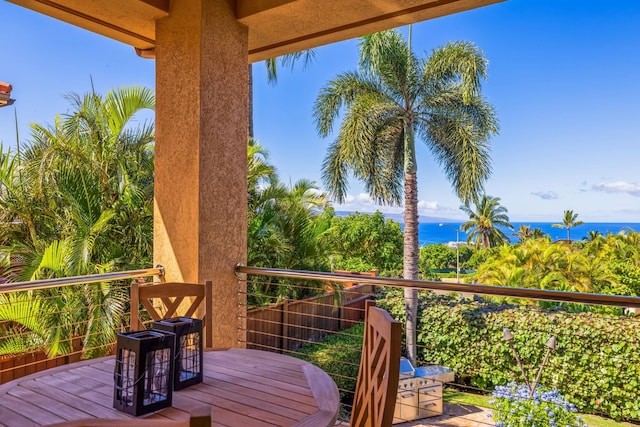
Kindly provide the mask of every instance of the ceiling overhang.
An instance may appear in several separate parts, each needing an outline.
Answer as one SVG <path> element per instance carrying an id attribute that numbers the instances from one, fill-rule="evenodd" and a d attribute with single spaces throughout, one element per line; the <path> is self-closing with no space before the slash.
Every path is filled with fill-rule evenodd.
<path id="1" fill-rule="evenodd" d="M 505 0 L 236 0 L 236 18 L 249 29 L 249 63 L 322 45 L 459 12 Z M 153 57 L 155 46 L 155 21 L 170 15 L 170 0 L 7 0 L 14 3 L 133 46 L 140 56 Z"/>
<path id="2" fill-rule="evenodd" d="M 71 24 L 122 42 L 131 46 L 145 50 L 155 48 L 155 21 L 169 15 L 170 0 L 6 0 L 11 2 Z"/>
<path id="3" fill-rule="evenodd" d="M 503 0 L 310 0 L 246 0 L 237 2 L 237 19 L 249 27 L 249 57 L 252 62 L 335 42 L 350 39 L 384 30 L 443 16 L 499 2 Z"/>

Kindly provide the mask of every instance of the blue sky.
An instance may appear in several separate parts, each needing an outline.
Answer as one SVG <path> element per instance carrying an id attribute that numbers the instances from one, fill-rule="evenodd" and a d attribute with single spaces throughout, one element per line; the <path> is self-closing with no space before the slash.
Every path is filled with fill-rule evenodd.
<path id="1" fill-rule="evenodd" d="M 470 40 L 483 50 L 489 61 L 489 78 L 484 84 L 485 97 L 496 107 L 500 122 L 500 134 L 492 139 L 493 174 L 485 186 L 487 194 L 500 198 L 512 221 L 561 221 L 563 210 L 572 209 L 586 222 L 640 222 L 640 71 L 640 0 L 599 1 L 595 0 L 512 0 L 502 3 L 414 25 L 413 49 L 424 57 L 434 48 L 455 40 Z M 14 107 L 0 109 L 0 139 L 5 147 L 15 145 L 14 110 L 17 114 L 21 142 L 29 139 L 29 123 L 53 124 L 56 115 L 66 113 L 68 105 L 63 96 L 71 92 L 83 93 L 91 90 L 91 78 L 98 93 L 120 86 L 136 85 L 155 86 L 154 61 L 139 59 L 130 47 L 43 16 L 0 0 L 1 43 L 0 80 L 13 84 Z M 280 69 L 278 85 L 268 85 L 263 63 L 254 66 L 255 136 L 267 150 L 283 181 L 292 183 L 303 178 L 320 181 L 322 160 L 333 137 L 323 139 L 317 136 L 311 112 L 318 91 L 340 72 L 357 69 L 357 39 L 318 48 L 315 61 L 308 68 Z M 433 162 L 426 146 L 418 141 L 418 168 L 420 215 L 465 220 L 458 200 L 438 165 Z M 402 208 L 373 206 L 358 181 L 351 181 L 349 202 L 336 210 L 401 212 Z"/>

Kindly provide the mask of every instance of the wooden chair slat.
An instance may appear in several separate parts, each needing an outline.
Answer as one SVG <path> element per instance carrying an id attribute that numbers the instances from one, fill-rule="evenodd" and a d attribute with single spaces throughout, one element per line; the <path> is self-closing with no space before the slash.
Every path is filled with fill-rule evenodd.
<path id="1" fill-rule="evenodd" d="M 399 372 L 402 332 L 401 323 L 395 320 L 385 310 L 375 307 L 374 301 L 367 301 L 365 309 L 365 328 L 362 353 L 352 411 L 350 425 L 352 427 L 388 427 L 392 426 L 394 410 L 399 378 Z"/>
<path id="2" fill-rule="evenodd" d="M 131 330 L 141 330 L 145 328 L 140 318 L 140 305 L 142 305 L 152 319 L 156 321 L 177 316 L 194 317 L 198 309 L 202 307 L 203 321 L 204 346 L 210 349 L 213 345 L 212 322 L 213 316 L 208 313 L 211 309 L 213 303 L 212 288 L 212 281 L 207 281 L 203 284 L 170 282 L 172 283 L 152 283 L 148 284 L 132 283 L 131 288 Z M 160 300 L 162 306 L 160 310 L 153 304 L 155 300 Z M 182 312 L 180 309 L 182 303 Z M 185 306 L 188 301 L 189 305 Z M 187 298 L 191 298 L 190 302 Z"/>

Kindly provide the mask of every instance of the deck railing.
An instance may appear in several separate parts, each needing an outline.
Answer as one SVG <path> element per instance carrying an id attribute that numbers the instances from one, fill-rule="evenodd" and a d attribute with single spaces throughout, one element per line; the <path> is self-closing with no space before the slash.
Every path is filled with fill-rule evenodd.
<path id="1" fill-rule="evenodd" d="M 162 266 L 153 268 L 23 282 L 7 283 L 0 285 L 0 383 L 4 383 L 31 373 L 77 361 L 83 358 L 111 354 L 115 340 L 115 332 L 129 328 L 129 289 L 131 279 L 161 277 L 165 274 Z"/>
<path id="2" fill-rule="evenodd" d="M 309 359 L 331 374 L 339 386 L 343 400 L 343 419 L 348 416 L 350 399 L 355 386 L 361 342 L 357 330 L 347 328 L 363 318 L 362 298 L 388 297 L 378 303 L 401 319 L 404 311 L 403 288 L 418 289 L 422 316 L 418 320 L 418 365 L 445 365 L 447 361 L 461 364 L 452 367 L 456 376 L 452 385 L 487 394 L 493 389 L 492 381 L 504 383 L 513 380 L 523 383 L 523 378 L 510 346 L 518 352 L 529 381 L 536 375 L 546 350 L 544 345 L 551 336 L 557 336 L 558 348 L 550 357 L 540 382 L 544 386 L 568 390 L 569 397 L 583 404 L 587 394 L 588 412 L 607 414 L 624 419 L 640 419 L 640 354 L 629 354 L 623 348 L 640 348 L 640 319 L 624 315 L 625 308 L 640 309 L 640 297 L 607 295 L 547 290 L 361 276 L 343 274 L 238 266 L 239 280 L 247 282 L 247 300 L 271 301 L 268 306 L 259 308 L 261 318 L 252 317 L 252 309 L 247 310 L 247 347 L 282 352 Z M 291 309 L 293 303 L 278 296 L 292 292 L 303 293 L 310 288 L 332 290 L 325 297 L 310 297 L 298 302 L 305 310 Z M 583 352 L 588 366 L 565 366 L 572 361 L 571 356 Z M 503 328 L 508 326 L 515 337 L 510 344 L 502 339 Z M 577 372 L 591 371 L 594 379 L 587 381 L 579 375 L 571 376 L 572 368 Z M 496 365 L 495 360 L 503 360 L 498 377 L 490 368 Z M 599 330 L 595 322 L 601 324 L 611 323 L 611 332 Z M 356 281 L 361 286 L 343 289 L 341 284 Z M 577 313 L 590 307 L 605 314 Z M 522 304 L 534 313 L 533 317 L 523 316 Z M 625 394 L 621 402 L 616 400 L 616 393 Z M 563 322 L 574 322 L 574 327 L 562 326 Z M 614 333 L 613 329 L 624 329 L 625 334 Z M 624 384 L 624 377 L 636 386 Z M 414 408 L 416 414 L 429 412 Z"/>
<path id="3" fill-rule="evenodd" d="M 529 325 L 518 316 L 519 325 L 515 320 L 520 303 L 562 304 L 574 312 L 582 304 L 611 312 L 624 308 L 640 308 L 640 298 L 636 297 L 512 288 L 352 275 L 347 273 L 330 273 L 238 266 L 239 289 L 248 305 L 239 309 L 238 327 L 246 338 L 237 345 L 290 354 L 310 360 L 331 374 L 338 384 L 344 399 L 344 419 L 349 411 L 349 397 L 355 386 L 361 340 L 357 326 L 363 319 L 364 300 L 385 294 L 387 298 L 378 302 L 399 318 L 403 317 L 404 305 L 401 289 L 410 288 L 419 290 L 420 307 L 423 316 L 418 319 L 418 365 L 447 365 L 453 351 L 477 359 L 460 366 L 452 366 L 459 386 L 490 390 L 492 386 L 487 370 L 498 356 L 509 362 L 502 366 L 504 379 L 522 379 L 507 344 L 498 344 L 503 330 L 491 322 L 503 312 L 509 313 L 516 349 L 523 352 L 524 367 L 530 373 L 541 360 L 544 342 L 552 335 L 557 335 L 560 349 L 550 359 L 548 374 L 543 375 L 541 383 L 547 386 L 565 386 L 567 381 L 576 381 L 571 390 L 582 387 L 591 399 L 607 405 L 615 404 L 612 396 L 618 392 L 631 397 L 628 404 L 623 402 L 616 416 L 628 419 L 639 419 L 626 414 L 640 414 L 640 390 L 640 350 L 634 354 L 626 352 L 629 348 L 640 348 L 640 318 L 610 314 L 610 340 L 602 339 L 602 332 L 590 325 L 591 317 L 576 317 L 579 328 L 562 328 L 553 326 L 569 321 L 562 310 L 540 312 L 540 319 L 553 318 L 551 322 Z M 4 382 L 32 372 L 112 351 L 114 332 L 129 329 L 129 287 L 132 279 L 163 275 L 162 267 L 148 269 L 0 285 L 0 349 L 5 355 L 0 357 L 0 380 Z M 582 385 L 582 378 L 570 378 L 565 375 L 568 354 L 583 351 L 595 380 Z M 484 295 L 491 299 L 507 299 L 512 305 L 493 305 L 491 310 L 475 299 L 474 295 Z M 445 296 L 435 297 L 429 291 L 467 296 L 466 302 Z M 614 382 L 625 376 L 628 380 L 624 389 L 612 389 Z M 589 410 L 593 412 L 612 412 L 610 407 L 593 410 L 593 403 Z M 618 330 L 631 331 L 621 335 Z M 347 287 L 355 281 L 359 285 Z M 424 322 L 432 322 L 427 329 Z"/>

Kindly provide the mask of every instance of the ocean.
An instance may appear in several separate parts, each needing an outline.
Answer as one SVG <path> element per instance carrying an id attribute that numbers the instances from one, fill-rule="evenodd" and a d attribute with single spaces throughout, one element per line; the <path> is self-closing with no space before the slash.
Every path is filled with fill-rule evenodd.
<path id="1" fill-rule="evenodd" d="M 456 239 L 456 231 L 463 222 L 446 222 L 444 226 L 440 226 L 438 222 L 427 222 L 419 224 L 419 245 L 454 242 Z M 640 232 L 640 223 L 586 223 L 571 229 L 571 240 L 580 240 L 587 236 L 590 231 L 599 231 L 603 236 L 609 233 L 616 234 L 624 230 L 632 230 Z M 521 225 L 529 225 L 532 229 L 537 228 L 551 236 L 552 240 L 567 239 L 567 233 L 565 229 L 552 227 L 552 222 L 513 222 L 514 231 L 503 230 L 511 240 L 512 243 L 520 241 L 514 234 Z M 459 231 L 459 237 L 460 241 L 466 241 L 467 237 L 466 233 Z"/>

